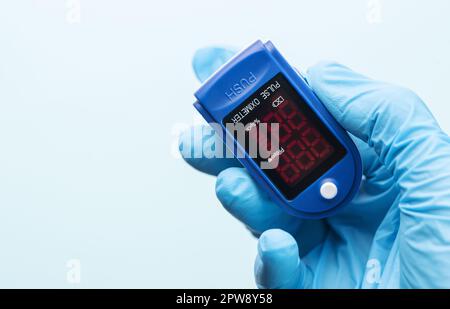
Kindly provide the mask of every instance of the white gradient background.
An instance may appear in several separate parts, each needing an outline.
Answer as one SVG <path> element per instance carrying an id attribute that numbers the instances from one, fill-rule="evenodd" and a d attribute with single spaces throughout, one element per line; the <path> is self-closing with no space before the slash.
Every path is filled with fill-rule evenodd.
<path id="1" fill-rule="evenodd" d="M 197 48 L 213 44 L 243 46 L 258 38 L 272 40 L 292 63 L 303 70 L 321 59 L 333 59 L 376 78 L 387 80 L 412 88 L 426 101 L 444 129 L 450 133 L 450 101 L 448 90 L 450 67 L 450 0 L 380 0 L 382 23 L 368 23 L 368 0 L 264 1 L 259 0 L 195 1 L 81 0 L 81 23 L 67 23 L 66 0 L 1 0 L 0 5 L 0 287 L 55 287 L 59 288 L 118 287 L 142 287 L 239 288 L 254 287 L 253 260 L 256 253 L 256 241 L 245 229 L 222 209 L 214 195 L 214 178 L 198 173 L 171 154 L 177 139 L 173 130 L 194 123 L 193 92 L 198 86 L 191 69 L 191 57 Z M 81 260 L 81 284 L 70 284 L 66 279 L 66 262 L 73 258 Z"/>

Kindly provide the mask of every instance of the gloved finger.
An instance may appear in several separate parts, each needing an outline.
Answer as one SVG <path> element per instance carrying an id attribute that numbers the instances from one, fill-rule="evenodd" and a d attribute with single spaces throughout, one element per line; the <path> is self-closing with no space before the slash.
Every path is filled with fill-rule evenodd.
<path id="1" fill-rule="evenodd" d="M 221 171 L 230 167 L 236 167 L 241 166 L 237 159 L 234 158 L 233 154 L 229 151 L 227 151 L 225 145 L 215 133 L 215 132 L 210 126 L 204 125 L 192 127 L 182 133 L 179 138 L 179 146 L 180 152 L 185 161 L 199 171 L 212 175 L 218 175 Z"/>
<path id="2" fill-rule="evenodd" d="M 374 149 L 360 139 L 351 135 L 352 138 L 360 153 L 362 159 L 363 173 L 365 178 L 362 184 L 366 193 L 374 194 L 375 193 L 380 193 L 380 191 L 386 191 L 394 185 L 395 180 L 391 172 L 390 174 L 385 167 L 381 162 L 379 158 Z"/>
<path id="3" fill-rule="evenodd" d="M 273 228 L 283 228 L 291 231 L 296 229 L 299 223 L 299 220 L 283 211 L 272 201 L 266 193 L 259 189 L 256 184 L 244 168 L 227 168 L 218 175 L 216 183 L 216 193 L 218 198 L 226 210 L 249 228 L 253 232 L 259 234 L 268 229 Z"/>
<path id="4" fill-rule="evenodd" d="M 372 148 L 366 143 L 360 139 L 350 134 L 350 136 L 357 147 L 361 157 L 363 170 L 363 175 L 367 176 L 374 172 L 380 167 L 381 163 L 379 160 L 378 156 L 374 150 L 373 148 Z"/>
<path id="5" fill-rule="evenodd" d="M 361 154 L 364 174 L 358 193 L 349 204 L 340 211 L 338 216 L 334 216 L 327 219 L 327 222 L 332 226 L 346 227 L 357 226 L 364 226 L 364 230 L 375 233 L 383 219 L 384 219 L 389 208 L 398 196 L 399 191 L 394 178 L 381 163 L 373 148 L 369 147 L 365 142 L 351 135 L 352 138 Z M 333 229 L 338 233 L 346 234 L 349 230 L 340 228 L 341 229 Z M 345 234 L 341 236 L 345 239 Z"/>
<path id="6" fill-rule="evenodd" d="M 327 230 L 327 226 L 324 221 L 318 220 L 301 220 L 288 214 L 274 203 L 265 192 L 260 189 L 244 168 L 230 168 L 221 172 L 218 176 L 216 184 L 216 193 L 218 198 L 226 210 L 236 218 L 243 223 L 255 234 L 260 234 L 266 230 L 270 229 L 279 228 L 294 234 L 303 239 L 302 253 L 306 253 L 311 248 L 322 240 L 326 234 Z"/>
<path id="7" fill-rule="evenodd" d="M 373 148 L 359 138 L 350 135 L 352 139 L 357 147 L 362 159 L 363 173 L 364 177 L 363 181 L 361 185 L 363 192 L 368 194 L 375 195 L 379 194 L 383 191 L 385 191 L 392 187 L 395 183 L 395 180 L 392 174 L 388 172 L 384 165 L 381 162 L 378 156 Z"/>
<path id="8" fill-rule="evenodd" d="M 193 58 L 192 65 L 195 73 L 199 81 L 202 82 L 206 80 L 210 76 L 221 66 L 233 56 L 237 51 L 237 50 L 233 48 L 219 47 L 205 47 L 197 50 Z"/>
<path id="9" fill-rule="evenodd" d="M 279 229 L 272 229 L 263 233 L 259 239 L 258 244 L 258 253 L 255 262 L 254 270 L 256 285 L 260 288 L 276 289 L 277 288 L 287 289 L 302 288 L 311 288 L 313 280 L 313 272 L 300 260 L 297 242 L 291 235 L 284 231 Z"/>

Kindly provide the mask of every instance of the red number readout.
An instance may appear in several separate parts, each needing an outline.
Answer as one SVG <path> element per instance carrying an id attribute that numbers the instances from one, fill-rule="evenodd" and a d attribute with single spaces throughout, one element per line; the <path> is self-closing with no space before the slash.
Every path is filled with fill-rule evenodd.
<path id="1" fill-rule="evenodd" d="M 332 154 L 334 150 L 333 146 L 320 134 L 316 128 L 295 105 L 292 101 L 286 99 L 282 104 L 262 117 L 262 122 L 267 123 L 279 123 L 279 139 L 280 145 L 285 151 L 279 157 L 278 165 L 275 170 L 284 181 L 289 185 L 293 185 L 302 179 Z"/>

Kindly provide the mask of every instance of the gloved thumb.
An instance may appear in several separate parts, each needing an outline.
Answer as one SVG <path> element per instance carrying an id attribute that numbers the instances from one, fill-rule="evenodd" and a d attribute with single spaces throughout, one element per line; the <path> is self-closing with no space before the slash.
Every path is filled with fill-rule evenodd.
<path id="1" fill-rule="evenodd" d="M 270 289 L 281 288 L 279 289 L 307 288 L 311 287 L 313 278 L 311 270 L 300 260 L 298 247 L 295 239 L 291 235 L 284 231 L 279 229 L 271 229 L 263 233 L 260 237 L 258 243 L 258 254 L 256 258 L 254 271 L 255 273 L 255 280 L 258 288 L 265 288 Z"/>

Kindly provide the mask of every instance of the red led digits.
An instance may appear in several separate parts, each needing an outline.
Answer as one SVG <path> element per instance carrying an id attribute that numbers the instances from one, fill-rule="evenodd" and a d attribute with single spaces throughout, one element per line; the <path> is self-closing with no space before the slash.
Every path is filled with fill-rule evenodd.
<path id="1" fill-rule="evenodd" d="M 285 151 L 280 155 L 278 166 L 276 170 L 279 175 L 287 184 L 292 185 L 304 178 L 310 172 L 317 166 L 331 155 L 333 151 L 332 145 L 322 136 L 311 122 L 300 111 L 290 100 L 284 99 L 282 103 L 262 118 L 262 121 L 266 123 L 279 123 L 280 145 Z"/>
<path id="2" fill-rule="evenodd" d="M 248 116 L 245 123 L 248 136 L 252 141 L 252 145 L 258 144 L 258 155 L 257 160 L 268 162 L 272 168 L 266 171 L 292 188 L 315 171 L 335 153 L 335 148 L 324 136 L 320 128 L 309 113 L 304 111 L 305 106 L 298 106 L 303 102 L 294 97 L 287 88 L 280 87 L 258 99 L 267 101 L 263 104 L 259 104 L 257 109 L 252 109 L 252 117 Z M 272 128 L 273 123 L 278 124 L 278 143 L 274 143 Z M 261 149 L 267 150 L 270 155 L 269 159 L 262 155 Z M 259 132 L 261 128 L 260 124 L 266 124 L 267 131 Z M 248 102 L 253 102 L 251 98 L 240 110 L 249 108 Z M 267 134 L 265 138 L 260 138 L 260 133 Z M 248 153 L 251 146 L 246 145 Z M 273 158 L 279 158 L 274 162 Z M 252 148 L 252 153 L 256 150 Z"/>

